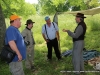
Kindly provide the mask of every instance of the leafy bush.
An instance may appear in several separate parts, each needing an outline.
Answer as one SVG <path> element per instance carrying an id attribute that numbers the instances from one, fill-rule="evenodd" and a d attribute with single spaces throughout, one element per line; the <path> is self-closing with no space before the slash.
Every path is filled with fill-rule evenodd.
<path id="1" fill-rule="evenodd" d="M 100 30 L 100 16 L 98 15 L 93 15 L 95 16 L 86 17 L 88 18 L 87 21 L 88 24 L 86 24 L 90 26 L 90 28 L 91 31 L 96 31 Z"/>

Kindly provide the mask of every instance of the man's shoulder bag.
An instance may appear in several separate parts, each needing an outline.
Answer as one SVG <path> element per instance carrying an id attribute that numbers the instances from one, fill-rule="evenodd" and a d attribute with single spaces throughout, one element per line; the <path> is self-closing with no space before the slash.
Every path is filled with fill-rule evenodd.
<path id="1" fill-rule="evenodd" d="M 1 59 L 2 60 L 8 63 L 10 63 L 14 58 L 16 54 L 10 47 L 9 45 L 4 45 L 4 46 L 1 51 L 0 55 Z"/>

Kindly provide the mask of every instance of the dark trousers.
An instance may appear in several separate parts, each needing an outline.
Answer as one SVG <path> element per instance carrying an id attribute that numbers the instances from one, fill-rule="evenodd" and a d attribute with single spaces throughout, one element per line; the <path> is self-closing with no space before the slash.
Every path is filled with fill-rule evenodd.
<path id="1" fill-rule="evenodd" d="M 61 55 L 59 50 L 58 47 L 58 42 L 56 37 L 55 39 L 51 40 L 50 39 L 48 43 L 47 41 L 48 54 L 47 57 L 49 58 L 47 59 L 52 59 L 52 47 L 53 47 L 57 58 L 60 59 L 61 59 Z"/>

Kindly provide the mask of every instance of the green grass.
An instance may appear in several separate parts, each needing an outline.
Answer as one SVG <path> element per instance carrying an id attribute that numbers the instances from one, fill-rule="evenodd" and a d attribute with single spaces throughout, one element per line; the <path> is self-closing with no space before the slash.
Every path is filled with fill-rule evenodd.
<path id="1" fill-rule="evenodd" d="M 68 70 L 69 71 L 73 71 L 72 61 L 72 57 L 71 56 L 67 57 L 63 57 L 63 61 L 57 61 L 57 59 L 54 53 L 54 50 L 53 53 L 53 60 L 52 62 L 48 62 L 46 61 L 47 51 L 46 44 L 43 38 L 42 37 L 41 30 L 44 23 L 45 23 L 44 18 L 46 16 L 32 15 L 34 16 L 30 16 L 28 19 L 31 18 L 34 22 L 35 20 L 35 23 L 33 29 L 32 29 L 35 41 L 36 41 L 35 52 L 34 56 L 35 56 L 34 62 L 36 70 L 33 72 L 32 72 L 29 70 L 25 69 L 25 67 L 23 63 L 25 74 L 26 75 L 70 75 L 73 73 L 62 73 L 59 71 L 64 71 Z M 87 31 L 85 41 L 85 48 L 88 50 L 94 49 L 100 51 L 100 29 L 99 31 L 100 26 L 98 25 L 100 25 L 99 21 L 100 17 L 100 14 L 92 16 L 87 16 L 87 19 L 86 17 L 85 21 L 87 25 Z M 62 32 L 62 30 L 63 28 L 68 29 L 72 31 L 74 31 L 74 30 L 76 26 L 77 25 L 75 21 L 75 17 L 71 15 L 66 14 L 62 14 L 58 16 L 60 36 L 60 41 L 61 53 L 67 50 L 73 49 L 72 48 L 72 38 L 68 36 L 68 34 L 64 32 Z M 7 64 L 6 63 L 0 62 L 0 75 L 11 75 L 9 71 L 9 68 Z M 25 24 L 27 19 L 23 19 L 22 20 L 22 25 L 20 29 L 21 32 L 25 27 Z M 93 67 L 88 65 L 89 64 L 85 64 L 85 70 L 93 70 Z M 87 75 L 100 75 L 97 73 L 87 73 Z M 9 20 L 7 18 L 6 20 L 7 28 L 9 24 Z M 52 21 L 53 16 L 50 16 Z"/>

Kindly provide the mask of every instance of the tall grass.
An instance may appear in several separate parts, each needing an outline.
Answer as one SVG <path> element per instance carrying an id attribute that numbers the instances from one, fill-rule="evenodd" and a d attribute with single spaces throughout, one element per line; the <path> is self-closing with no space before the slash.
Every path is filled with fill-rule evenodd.
<path id="1" fill-rule="evenodd" d="M 100 18 L 99 20 L 100 16 L 98 15 L 94 15 L 96 16 L 89 16 L 89 18 L 87 20 L 88 25 L 92 26 L 90 27 L 91 31 L 99 31 L 100 29 Z"/>
<path id="2" fill-rule="evenodd" d="M 45 23 L 44 18 L 46 16 L 33 15 L 26 19 L 22 19 L 22 25 L 20 29 L 21 32 L 26 26 L 25 25 L 27 19 L 31 19 L 36 22 L 35 23 L 32 30 L 33 32 L 34 38 L 36 42 L 35 49 L 35 55 L 34 53 L 35 57 L 34 62 L 36 70 L 33 72 L 32 72 L 29 70 L 25 69 L 25 66 L 23 65 L 24 67 L 25 75 L 70 75 L 73 73 L 62 73 L 59 71 L 67 71 L 65 70 L 73 71 L 72 58 L 72 56 L 64 57 L 63 56 L 63 61 L 57 61 L 57 59 L 53 50 L 53 60 L 52 62 L 48 62 L 46 61 L 47 51 L 46 44 L 43 38 L 41 33 L 42 27 Z M 100 40 L 99 38 L 100 34 L 99 27 L 100 29 L 99 24 L 99 22 L 100 14 L 92 16 L 87 16 L 87 19 L 86 17 L 85 21 L 87 25 L 87 29 L 85 41 L 85 48 L 88 50 L 95 49 L 99 51 L 100 51 L 100 46 L 99 44 Z M 72 48 L 72 38 L 68 36 L 68 34 L 64 32 L 62 32 L 62 29 L 68 29 L 72 31 L 74 31 L 75 28 L 77 24 L 76 24 L 75 20 L 75 16 L 74 16 L 67 14 L 61 14 L 59 15 L 58 16 L 58 20 L 60 36 L 60 41 L 61 53 L 67 50 L 73 49 Z M 11 75 L 9 71 L 8 65 L 5 63 L 0 62 L 0 75 Z M 87 64 L 85 64 L 85 70 L 93 70 L 93 67 L 92 67 Z M 100 75 L 97 73 L 87 73 L 87 75 Z M 6 24 L 9 25 L 9 21 L 10 20 L 6 19 Z M 52 21 L 53 16 L 50 16 Z"/>

